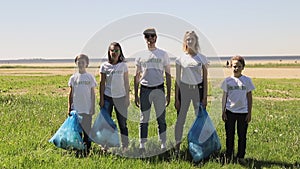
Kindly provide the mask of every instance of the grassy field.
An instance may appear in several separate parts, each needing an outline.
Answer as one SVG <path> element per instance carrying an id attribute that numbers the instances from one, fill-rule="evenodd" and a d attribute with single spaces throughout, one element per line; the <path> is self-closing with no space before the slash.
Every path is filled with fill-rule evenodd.
<path id="1" fill-rule="evenodd" d="M 69 76 L 0 76 L 0 121 L 1 125 L 0 130 L 0 168 L 108 168 L 193 168 L 286 168 L 299 168 L 300 155 L 300 87 L 299 89 L 300 79 L 253 79 L 256 89 L 253 94 L 254 98 L 253 109 L 253 119 L 249 126 L 246 157 L 249 161 L 248 165 L 244 166 L 237 164 L 224 164 L 222 153 L 225 149 L 225 136 L 224 125 L 221 121 L 221 114 L 216 115 L 219 120 L 216 126 L 222 145 L 222 149 L 220 153 L 209 159 L 198 164 L 192 163 L 187 151 L 187 144 L 185 140 L 180 158 L 175 158 L 171 151 L 165 154 L 143 159 L 123 157 L 117 155 L 104 153 L 100 151 L 98 146 L 93 144 L 91 155 L 86 158 L 76 158 L 73 151 L 71 152 L 57 148 L 48 142 L 49 140 L 66 118 L 68 89 L 67 84 Z M 138 145 L 136 138 L 138 138 L 138 120 L 139 114 L 137 109 L 132 106 L 129 109 L 131 121 L 128 122 L 131 142 L 130 151 L 133 151 Z M 173 105 L 173 99 L 167 110 L 167 121 L 170 133 L 176 117 L 176 112 Z M 149 136 L 156 136 L 156 122 L 150 124 Z M 215 92 L 221 91 L 220 89 L 210 89 L 210 96 Z M 170 137 L 168 144 L 169 147 L 173 145 Z"/>

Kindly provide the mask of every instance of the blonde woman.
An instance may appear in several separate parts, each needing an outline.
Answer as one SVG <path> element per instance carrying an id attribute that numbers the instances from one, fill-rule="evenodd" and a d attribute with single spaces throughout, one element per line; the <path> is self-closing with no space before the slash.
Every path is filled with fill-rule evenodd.
<path id="1" fill-rule="evenodd" d="M 175 136 L 176 146 L 175 150 L 178 154 L 180 150 L 180 145 L 182 138 L 183 133 L 183 129 L 185 122 L 190 103 L 192 101 L 195 112 L 197 115 L 200 103 L 205 109 L 207 104 L 207 72 L 208 62 L 205 56 L 200 53 L 199 40 L 197 34 L 193 31 L 187 31 L 184 36 L 183 43 L 183 48 L 184 54 L 176 59 L 176 73 L 175 96 L 175 107 L 177 111 L 177 119 L 175 127 Z"/>

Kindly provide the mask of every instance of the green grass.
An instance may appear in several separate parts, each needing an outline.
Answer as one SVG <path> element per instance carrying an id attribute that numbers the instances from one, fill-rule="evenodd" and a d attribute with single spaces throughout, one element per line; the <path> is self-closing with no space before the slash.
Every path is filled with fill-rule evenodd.
<path id="1" fill-rule="evenodd" d="M 0 168 L 116 168 L 215 168 L 242 168 L 246 167 L 238 164 L 223 164 L 221 155 L 225 148 L 225 137 L 224 124 L 221 120 L 220 111 L 216 108 L 208 109 L 211 115 L 215 115 L 214 120 L 222 145 L 221 153 L 199 164 L 193 164 L 188 156 L 186 139 L 183 145 L 182 157 L 177 159 L 170 153 L 167 157 L 157 156 L 143 159 L 122 157 L 117 155 L 100 153 L 98 146 L 93 144 L 91 156 L 87 158 L 75 158 L 74 152 L 71 152 L 57 148 L 48 141 L 64 121 L 66 117 L 68 88 L 67 83 L 69 76 L 0 76 L 0 131 L 1 135 L 0 140 Z M 300 158 L 299 154 L 300 150 L 300 142 L 299 138 L 300 128 L 300 87 L 299 89 L 300 79 L 253 79 L 256 89 L 253 93 L 254 98 L 253 103 L 253 119 L 249 126 L 248 131 L 247 150 L 246 157 L 250 162 L 247 168 L 294 168 L 299 167 Z M 130 138 L 131 140 L 130 151 L 134 151 L 134 147 L 137 147 L 139 111 L 132 105 L 129 110 L 131 119 L 128 123 Z M 167 109 L 167 121 L 169 133 L 172 133 L 173 127 L 176 117 L 176 112 L 173 105 L 174 101 L 172 96 L 171 104 Z M 149 136 L 155 138 L 157 132 L 156 121 L 150 123 L 149 130 Z M 210 97 L 215 96 L 221 89 L 209 89 Z M 149 150 L 155 147 L 157 143 L 156 138 L 148 144 Z M 168 146 L 172 146 L 173 138 L 168 138 Z M 209 107 L 214 107 L 211 102 Z M 191 118 L 195 118 L 192 114 Z"/>

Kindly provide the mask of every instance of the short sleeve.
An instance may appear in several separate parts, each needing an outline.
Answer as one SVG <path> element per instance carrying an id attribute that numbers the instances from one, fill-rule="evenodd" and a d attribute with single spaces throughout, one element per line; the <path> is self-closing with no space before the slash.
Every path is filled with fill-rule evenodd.
<path id="1" fill-rule="evenodd" d="M 175 61 L 176 64 L 181 65 L 181 61 L 180 63 L 181 57 L 177 57 Z"/>
<path id="2" fill-rule="evenodd" d="M 170 59 L 167 53 L 168 52 L 165 52 L 164 57 L 164 66 L 166 66 L 170 65 Z"/>
<path id="3" fill-rule="evenodd" d="M 226 79 L 222 82 L 221 87 L 221 89 L 225 92 L 227 92 L 227 86 Z"/>
<path id="4" fill-rule="evenodd" d="M 124 63 L 124 72 L 128 72 L 128 67 L 126 63 Z"/>
<path id="5" fill-rule="evenodd" d="M 248 82 L 247 92 L 253 91 L 255 88 L 254 84 L 253 84 L 251 79 L 249 77 Z"/>
<path id="6" fill-rule="evenodd" d="M 102 63 L 99 70 L 99 73 L 105 73 L 105 63 Z"/>
<path id="7" fill-rule="evenodd" d="M 69 79 L 68 84 L 69 87 L 73 86 L 74 76 L 73 74 Z"/>
<path id="8" fill-rule="evenodd" d="M 207 57 L 201 54 L 200 53 L 200 58 L 201 62 L 205 65 L 208 65 L 208 62 Z"/>
<path id="9" fill-rule="evenodd" d="M 138 72 L 142 72 L 141 62 L 140 59 L 142 58 L 138 57 L 135 59 L 135 64 L 137 68 L 136 72 L 137 71 Z"/>
<path id="10" fill-rule="evenodd" d="M 141 66 L 140 57 L 137 57 L 135 60 L 135 65 L 137 66 Z"/>
<path id="11" fill-rule="evenodd" d="M 95 77 L 91 74 L 90 74 L 92 81 L 91 87 L 96 87 L 97 85 L 97 83 Z"/>

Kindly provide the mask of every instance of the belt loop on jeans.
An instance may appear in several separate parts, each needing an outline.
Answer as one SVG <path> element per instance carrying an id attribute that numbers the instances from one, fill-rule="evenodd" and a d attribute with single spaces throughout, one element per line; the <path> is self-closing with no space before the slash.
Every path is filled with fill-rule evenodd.
<path id="1" fill-rule="evenodd" d="M 141 87 L 149 89 L 157 89 L 164 88 L 164 84 L 164 83 L 157 86 L 149 87 L 150 86 L 141 85 Z"/>

